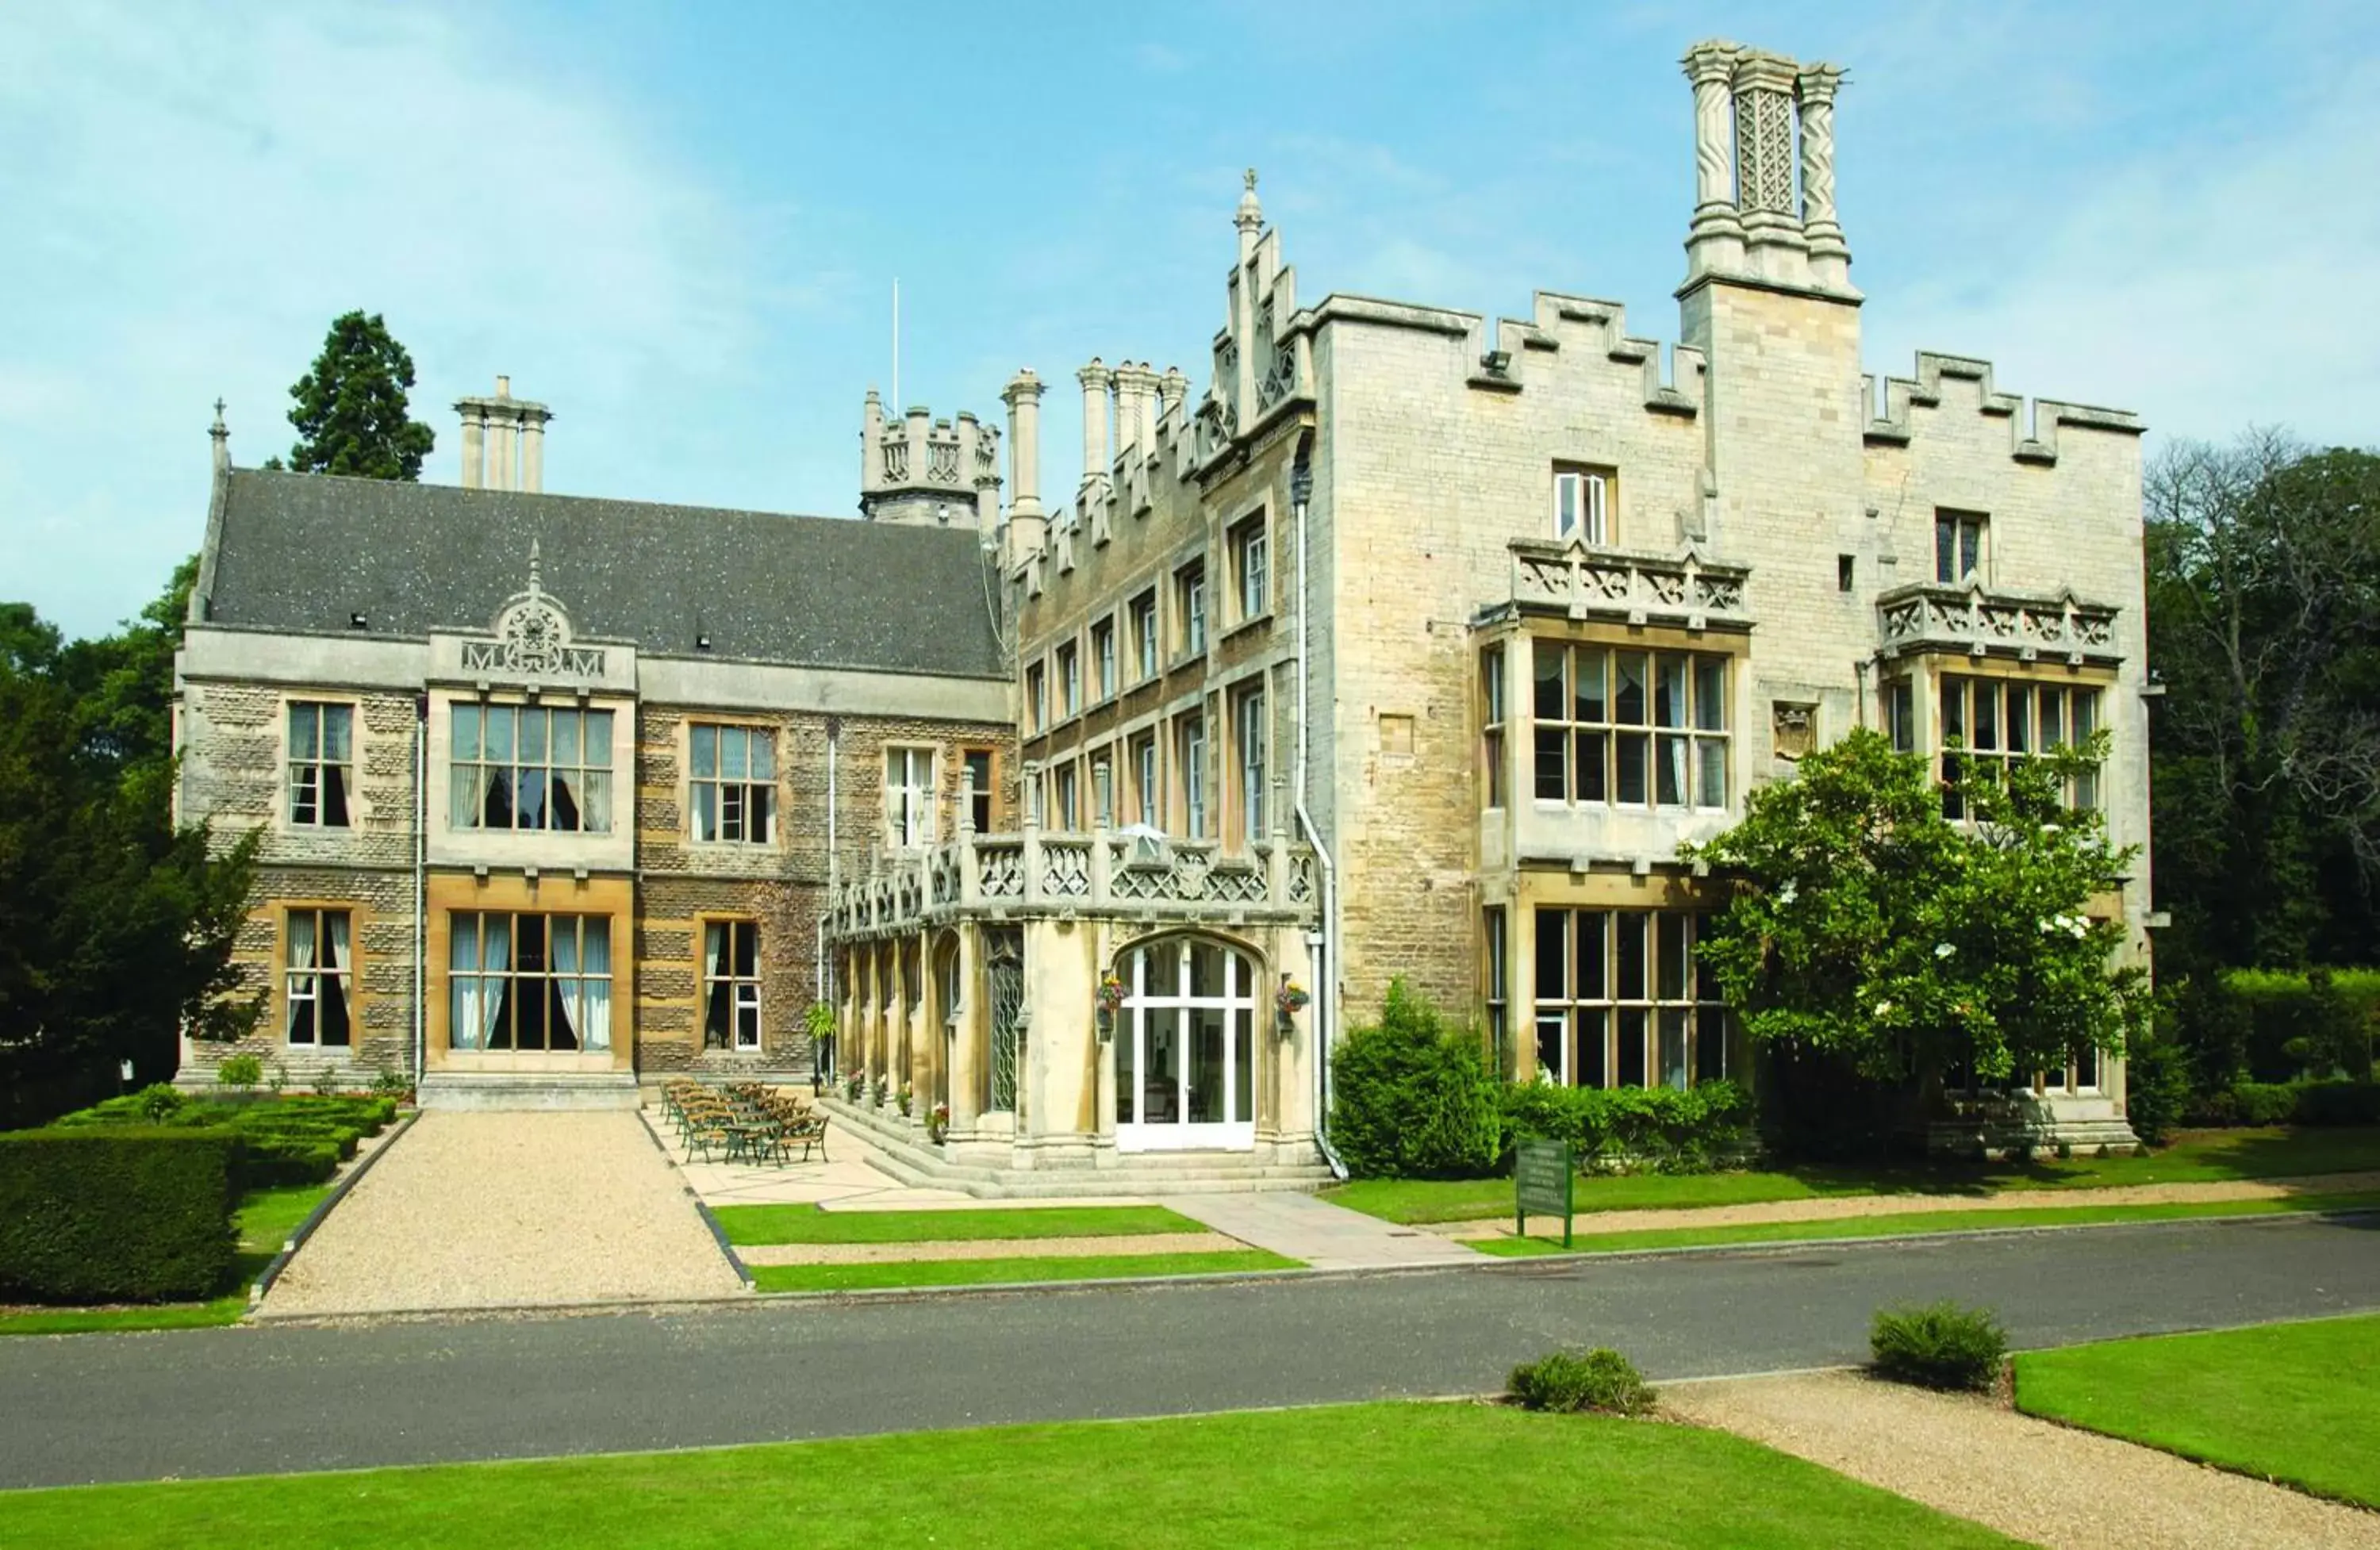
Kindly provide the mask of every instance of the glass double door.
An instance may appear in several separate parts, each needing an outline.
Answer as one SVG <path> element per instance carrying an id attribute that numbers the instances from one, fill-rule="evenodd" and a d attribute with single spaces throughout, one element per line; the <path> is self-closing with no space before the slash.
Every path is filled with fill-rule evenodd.
<path id="1" fill-rule="evenodd" d="M 1120 1150 L 1246 1149 L 1254 1145 L 1255 1031 L 1255 964 L 1247 957 L 1218 943 L 1183 938 L 1134 951 L 1122 976 L 1127 992 L 1113 1039 L 1117 1144 Z"/>

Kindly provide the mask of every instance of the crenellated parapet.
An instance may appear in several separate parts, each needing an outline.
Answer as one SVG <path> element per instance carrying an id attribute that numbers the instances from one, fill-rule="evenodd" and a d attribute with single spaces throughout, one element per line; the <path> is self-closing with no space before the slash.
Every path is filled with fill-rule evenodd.
<path id="1" fill-rule="evenodd" d="M 1641 371 L 1643 403 L 1648 411 L 1691 418 L 1700 413 L 1704 402 L 1706 364 L 1701 351 L 1681 344 L 1669 351 L 1669 370 L 1664 373 L 1664 348 L 1658 341 L 1628 335 L 1623 307 L 1616 302 L 1541 291 L 1535 294 L 1532 320 L 1498 320 L 1495 349 L 1481 353 L 1479 369 L 1469 379 L 1472 386 L 1490 391 L 1520 393 L 1529 384 L 1531 354 L 1551 356 L 1568 346 Z"/>
<path id="2" fill-rule="evenodd" d="M 2007 421 L 2010 458 L 2020 462 L 2054 466 L 2058 460 L 2060 429 L 2070 427 L 2136 436 L 2144 432 L 2145 425 L 2136 415 L 2124 411 L 2045 399 L 2033 400 L 1996 391 L 1991 363 L 1981 359 L 1919 351 L 1913 378 L 1888 377 L 1884 381 L 1881 410 L 1876 409 L 1876 380 L 1873 375 L 1863 377 L 1863 395 L 1872 413 L 1863 433 L 1868 445 L 1909 445 L 1917 434 L 1916 409 L 1938 410 L 1943 405 L 1945 381 L 1974 383 L 1979 415 Z"/>
<path id="3" fill-rule="evenodd" d="M 928 407 L 913 406 L 898 418 L 889 418 L 877 393 L 871 387 L 863 402 L 861 507 L 863 517 L 871 521 L 978 527 L 989 533 L 999 525 L 1001 479 L 1000 430 L 980 424 L 972 413 L 961 412 L 954 420 L 934 418 Z"/>

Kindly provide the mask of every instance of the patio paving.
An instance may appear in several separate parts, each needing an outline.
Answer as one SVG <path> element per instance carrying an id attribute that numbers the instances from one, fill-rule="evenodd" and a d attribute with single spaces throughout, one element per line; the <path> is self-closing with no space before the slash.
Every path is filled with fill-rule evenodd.
<path id="1" fill-rule="evenodd" d="M 639 1110 L 647 1127 L 675 1165 L 687 1186 L 707 1205 L 810 1204 L 827 1211 L 1032 1208 L 1066 1205 L 1117 1205 L 1150 1203 L 1143 1199 L 1109 1196 L 1054 1199 L 986 1199 L 955 1190 L 904 1184 L 877 1160 L 881 1155 L 860 1135 L 830 1121 L 825 1158 L 770 1164 L 690 1160 L 676 1140 L 676 1131 L 656 1107 Z"/>
<path id="2" fill-rule="evenodd" d="M 1433 1265 L 1478 1265 L 1482 1261 L 1477 1252 L 1439 1235 L 1379 1220 L 1302 1193 L 1283 1192 L 1168 1195 L 1161 1204 L 1225 1235 L 1323 1270 L 1357 1270 Z"/>

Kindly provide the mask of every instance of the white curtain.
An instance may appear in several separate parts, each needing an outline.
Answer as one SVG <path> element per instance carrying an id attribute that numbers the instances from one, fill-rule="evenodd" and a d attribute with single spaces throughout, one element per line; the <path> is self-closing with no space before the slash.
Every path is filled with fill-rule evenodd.
<path id="1" fill-rule="evenodd" d="M 584 774 L 580 800 L 580 829 L 591 833 L 609 833 L 612 827 L 612 776 L 608 770 L 589 769 Z"/>
<path id="2" fill-rule="evenodd" d="M 1682 805 L 1693 802 L 1693 790 L 1688 781 L 1688 740 L 1682 737 L 1662 739 L 1664 753 L 1670 766 L 1669 793 L 1675 793 L 1670 798 Z"/>
<path id="3" fill-rule="evenodd" d="M 312 1004 L 315 988 L 310 971 L 315 967 L 315 916 L 311 911 L 291 913 L 288 916 L 288 989 L 291 993 L 286 995 L 285 1037 L 295 1034 L 301 1007 Z"/>
<path id="4" fill-rule="evenodd" d="M 335 986 L 338 1025 L 325 1028 L 323 1022 L 325 1010 L 333 1004 L 331 997 L 322 995 L 318 985 L 317 1006 L 317 1043 L 347 1045 L 352 1035 L 346 1022 L 351 1015 L 351 984 L 345 972 L 352 967 L 349 948 L 350 917 L 345 911 L 325 915 L 328 941 L 324 944 L 323 969 L 337 972 L 340 976 Z"/>
<path id="5" fill-rule="evenodd" d="M 564 1027 L 549 1031 L 549 1047 L 561 1047 L 565 1035 L 583 1040 L 580 1013 L 581 995 L 578 936 L 584 922 L 568 917 L 557 917 L 550 922 L 551 971 L 557 979 Z"/>
<path id="6" fill-rule="evenodd" d="M 611 1048 L 611 975 L 609 944 L 609 917 L 589 917 L 582 923 L 585 934 L 583 946 L 584 999 L 583 1025 L 580 1030 L 581 1047 L 591 1052 Z"/>
<path id="7" fill-rule="evenodd" d="M 481 963 L 492 977 L 509 969 L 510 917 L 503 914 L 484 915 Z M 479 1041 L 475 1047 L 487 1047 L 503 1004 L 503 980 L 492 977 L 481 980 L 480 992 Z"/>
<path id="8" fill-rule="evenodd" d="M 473 972 L 479 967 L 479 916 L 468 914 L 453 915 L 450 944 L 450 1002 L 449 1044 L 453 1049 L 478 1049 L 482 1024 L 480 1002 L 484 982 Z"/>

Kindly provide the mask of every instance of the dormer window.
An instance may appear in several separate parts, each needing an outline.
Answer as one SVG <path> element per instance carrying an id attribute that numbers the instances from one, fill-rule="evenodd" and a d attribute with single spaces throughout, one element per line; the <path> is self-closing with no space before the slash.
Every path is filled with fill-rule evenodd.
<path id="1" fill-rule="evenodd" d="M 1609 498 L 1612 479 L 1609 470 L 1558 469 L 1554 476 L 1553 536 L 1560 540 L 1577 539 L 1592 546 L 1609 543 Z"/>

